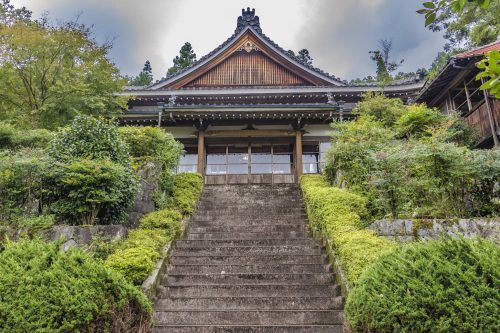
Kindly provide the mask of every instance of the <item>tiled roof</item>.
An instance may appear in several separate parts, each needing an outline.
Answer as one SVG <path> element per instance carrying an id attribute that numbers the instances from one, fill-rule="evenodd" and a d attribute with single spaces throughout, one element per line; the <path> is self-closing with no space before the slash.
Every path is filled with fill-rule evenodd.
<path id="1" fill-rule="evenodd" d="M 454 56 L 454 58 L 463 58 L 480 55 L 484 55 L 484 54 L 494 50 L 500 50 L 500 40 L 497 41 L 483 46 L 482 46 L 478 48 L 461 53 Z"/>

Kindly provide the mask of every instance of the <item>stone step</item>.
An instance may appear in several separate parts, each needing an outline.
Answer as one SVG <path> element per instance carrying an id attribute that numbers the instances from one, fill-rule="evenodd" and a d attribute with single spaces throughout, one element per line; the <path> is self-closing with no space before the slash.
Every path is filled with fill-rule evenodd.
<path id="1" fill-rule="evenodd" d="M 156 311 L 177 310 L 203 309 L 210 310 L 236 309 L 241 310 L 267 310 L 272 309 L 276 310 L 280 309 L 309 310 L 313 309 L 328 310 L 341 310 L 343 307 L 343 297 L 335 297 L 331 298 L 327 297 L 225 297 L 203 298 L 184 298 L 174 298 L 160 299 L 156 302 L 155 307 Z"/>
<path id="2" fill-rule="evenodd" d="M 233 246 L 225 246 L 203 247 L 184 247 L 176 249 L 176 254 L 179 255 L 229 255 L 251 255 L 255 254 L 260 255 L 289 254 L 316 255 L 320 255 L 322 252 L 322 248 L 318 245 L 298 245 L 258 246 L 250 246 L 237 245 Z"/>
<path id="3" fill-rule="evenodd" d="M 334 276 L 330 273 L 244 273 L 234 274 L 228 273 L 220 274 L 174 274 L 170 273 L 162 276 L 161 283 L 165 286 L 174 286 L 200 284 L 201 285 L 219 285 L 223 284 L 240 285 L 267 285 L 274 284 L 279 285 L 283 284 L 292 285 L 316 285 L 321 284 L 334 283 Z"/>
<path id="4" fill-rule="evenodd" d="M 223 227 L 227 226 L 244 227 L 248 227 L 264 225 L 297 225 L 301 224 L 305 227 L 307 227 L 305 223 L 306 219 L 301 217 L 287 218 L 278 217 L 274 218 L 254 218 L 250 219 L 234 217 L 222 219 L 210 219 L 195 217 L 190 221 L 190 227 Z"/>
<path id="5" fill-rule="evenodd" d="M 235 264 L 244 265 L 242 264 L 249 265 L 263 264 L 267 265 L 284 264 L 327 264 L 329 259 L 324 255 L 273 255 L 233 256 L 228 255 L 224 256 L 220 255 L 200 256 L 178 256 L 176 250 L 174 250 L 170 259 L 170 264 L 175 265 L 180 264 L 184 265 L 191 264 L 198 264 L 203 265 L 208 264 L 217 265 L 221 264 L 226 265 L 231 265 Z"/>
<path id="6" fill-rule="evenodd" d="M 298 245 L 318 245 L 317 242 L 309 238 L 297 238 L 293 239 L 263 239 L 241 240 L 233 240 L 229 239 L 217 240 L 184 240 L 175 242 L 175 248 L 198 247 L 213 247 L 236 246 L 269 246 Z"/>
<path id="7" fill-rule="evenodd" d="M 173 274 L 187 274 L 191 273 L 198 274 L 219 274 L 222 272 L 229 274 L 237 274 L 254 272 L 267 273 L 322 273 L 331 272 L 330 265 L 324 264 L 276 264 L 272 265 L 268 264 L 246 265 L 239 264 L 235 265 L 213 265 L 201 264 L 199 265 L 171 265 L 168 269 L 168 273 Z"/>
<path id="8" fill-rule="evenodd" d="M 254 231 L 262 232 L 303 231 L 306 229 L 303 223 L 299 224 L 272 224 L 250 225 L 236 225 L 214 226 L 207 226 L 203 227 L 190 225 L 189 232 L 194 233 L 208 233 L 231 232 L 256 232 Z"/>
<path id="9" fill-rule="evenodd" d="M 247 310 L 243 311 L 239 310 L 207 310 L 195 311 L 192 310 L 188 311 L 156 311 L 154 317 L 156 323 L 161 324 L 179 325 L 180 324 L 188 325 L 199 324 L 214 324 L 218 325 L 231 324 L 262 325 L 296 325 L 319 324 L 327 325 L 330 324 L 341 324 L 343 320 L 343 312 L 338 310 Z"/>
<path id="10" fill-rule="evenodd" d="M 271 284 L 266 285 L 197 285 L 175 286 L 161 286 L 159 289 L 159 298 L 178 297 L 233 297 L 246 296 L 250 295 L 254 297 L 308 297 L 334 297 L 341 296 L 339 286 L 331 284 L 323 285 L 289 285 L 285 284 L 281 285 Z"/>
<path id="11" fill-rule="evenodd" d="M 343 325 L 337 324 L 339 325 L 275 325 L 271 326 L 261 325 L 156 325 L 153 329 L 152 333 L 343 333 Z"/>
<path id="12" fill-rule="evenodd" d="M 253 240 L 266 238 L 283 239 L 303 238 L 307 235 L 305 231 L 291 231 L 289 232 L 248 232 L 240 233 L 236 232 L 222 233 L 189 233 L 187 239 L 190 240 L 200 240 L 223 239 L 246 240 Z"/>

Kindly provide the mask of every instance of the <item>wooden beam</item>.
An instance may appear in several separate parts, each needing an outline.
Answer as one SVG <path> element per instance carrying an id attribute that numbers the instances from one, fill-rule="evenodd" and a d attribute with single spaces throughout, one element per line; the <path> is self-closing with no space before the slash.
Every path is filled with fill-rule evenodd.
<path id="1" fill-rule="evenodd" d="M 495 147 L 498 148 L 499 146 L 499 142 L 496 131 L 491 104 L 489 93 L 487 89 L 484 89 L 483 92 L 484 93 L 484 97 L 487 109 L 488 119 L 492 136 L 493 142 Z M 482 77 L 481 81 L 483 85 L 485 81 Z"/>
<path id="2" fill-rule="evenodd" d="M 214 130 L 212 131 L 207 131 L 205 134 L 206 137 L 222 137 L 220 138 L 229 137 L 292 137 L 296 135 L 295 131 L 289 130 Z"/>
<path id="3" fill-rule="evenodd" d="M 203 175 L 205 174 L 204 169 L 204 155 L 205 135 L 205 130 L 201 129 L 198 132 L 198 158 L 197 169 L 198 173 L 202 174 Z"/>
<path id="4" fill-rule="evenodd" d="M 296 148 L 295 151 L 296 157 L 295 155 L 296 164 L 295 169 L 296 167 L 297 182 L 299 181 L 301 176 L 302 176 L 303 167 L 302 156 L 302 131 L 298 129 L 295 133 L 296 142 L 295 143 Z"/>

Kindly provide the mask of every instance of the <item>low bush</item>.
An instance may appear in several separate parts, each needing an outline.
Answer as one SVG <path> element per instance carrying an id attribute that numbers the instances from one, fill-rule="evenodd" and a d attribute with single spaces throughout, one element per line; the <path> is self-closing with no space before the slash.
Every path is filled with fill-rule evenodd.
<path id="1" fill-rule="evenodd" d="M 394 243 L 378 236 L 373 232 L 362 228 L 362 217 L 366 217 L 367 211 L 365 207 L 366 203 L 365 199 L 357 195 L 335 187 L 329 186 L 321 175 L 306 175 L 301 177 L 300 183 L 303 192 L 311 228 L 320 234 L 322 238 L 328 239 L 331 246 L 328 250 L 339 259 L 340 265 L 350 285 L 355 285 L 359 277 L 367 266 L 383 253 L 396 247 Z"/>
<path id="2" fill-rule="evenodd" d="M 55 333 L 74 332 L 147 332 L 152 311 L 152 307 L 145 295 L 129 283 L 120 275 L 105 267 L 81 249 L 73 248 L 64 253 L 59 250 L 60 243 L 47 244 L 39 240 L 25 241 L 14 243 L 7 243 L 5 249 L 0 254 L 0 333 L 22 333 L 29 332 L 38 333 L 51 332 Z"/>
<path id="3" fill-rule="evenodd" d="M 172 192 L 172 207 L 174 207 L 182 213 L 186 215 L 190 215 L 194 210 L 199 197 L 203 188 L 203 178 L 200 174 L 196 173 L 180 173 L 175 176 L 174 182 L 174 186 Z"/>
<path id="4" fill-rule="evenodd" d="M 482 332 L 500 332 L 500 273 L 498 266 L 500 259 L 500 250 L 498 246 L 485 240 L 469 240 L 456 238 L 425 242 L 414 243 L 403 246 L 391 253 L 382 256 L 362 274 L 358 282 L 349 295 L 346 306 L 346 316 L 355 332 Z"/>
<path id="5" fill-rule="evenodd" d="M 172 191 L 171 207 L 145 215 L 140 221 L 138 229 L 130 232 L 128 237 L 124 242 L 120 244 L 117 250 L 106 259 L 105 265 L 115 270 L 120 272 L 131 282 L 139 286 L 154 269 L 156 261 L 160 258 L 164 247 L 181 234 L 181 221 L 183 217 L 193 212 L 203 187 L 202 177 L 198 174 L 177 174 L 174 180 L 175 185 Z"/>
<path id="6" fill-rule="evenodd" d="M 182 219 L 182 214 L 178 211 L 174 209 L 165 209 L 156 211 L 146 215 L 140 221 L 140 228 L 145 229 L 161 229 L 166 231 L 170 234 L 175 234 L 179 232 L 180 222 Z"/>

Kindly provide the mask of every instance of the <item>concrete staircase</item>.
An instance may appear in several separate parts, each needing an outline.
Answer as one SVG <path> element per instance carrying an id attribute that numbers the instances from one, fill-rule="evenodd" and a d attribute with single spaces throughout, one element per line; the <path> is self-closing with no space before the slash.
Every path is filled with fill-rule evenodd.
<path id="1" fill-rule="evenodd" d="M 256 333 L 342 332 L 343 318 L 343 300 L 321 245 L 308 235 L 298 187 L 294 185 L 228 185 L 224 186 L 206 186 L 196 214 L 192 220 L 187 240 L 177 241 L 170 260 L 170 266 L 163 277 L 155 307 L 155 320 L 154 333 L 207 333 L 216 332 L 233 333 L 237 332 Z"/>

